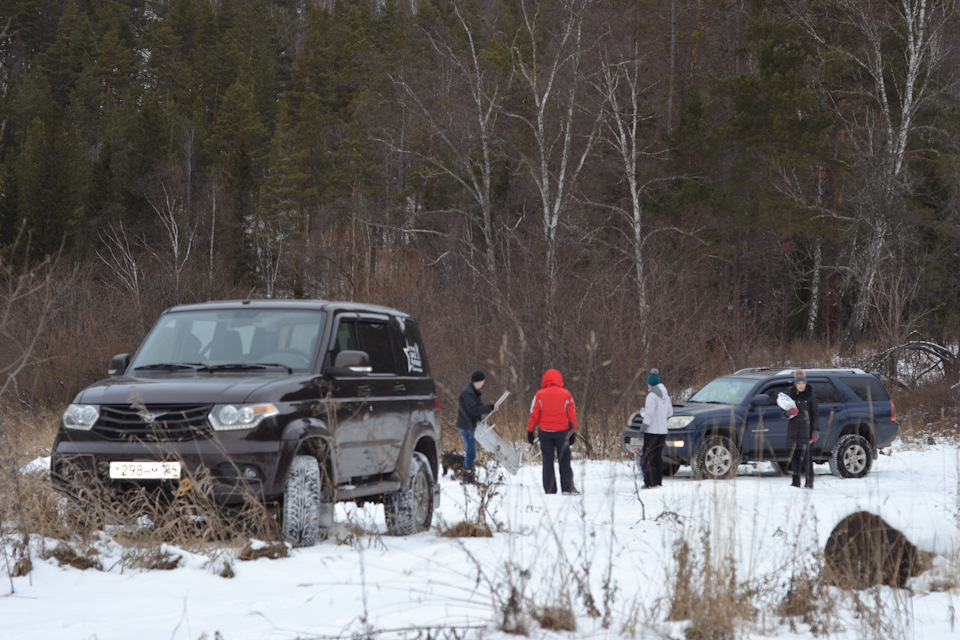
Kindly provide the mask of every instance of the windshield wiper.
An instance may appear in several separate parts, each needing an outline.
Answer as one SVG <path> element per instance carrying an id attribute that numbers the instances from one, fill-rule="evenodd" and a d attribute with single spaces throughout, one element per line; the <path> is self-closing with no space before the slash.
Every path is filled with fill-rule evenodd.
<path id="1" fill-rule="evenodd" d="M 134 370 L 174 371 L 191 369 L 196 370 L 208 370 L 207 366 L 201 363 L 155 363 L 149 365 L 137 366 Z"/>
<path id="2" fill-rule="evenodd" d="M 293 372 L 292 368 L 279 363 L 229 363 L 204 367 L 210 371 L 238 371 L 261 370 L 272 367 L 277 368 L 281 368 L 285 370 L 289 373 Z"/>

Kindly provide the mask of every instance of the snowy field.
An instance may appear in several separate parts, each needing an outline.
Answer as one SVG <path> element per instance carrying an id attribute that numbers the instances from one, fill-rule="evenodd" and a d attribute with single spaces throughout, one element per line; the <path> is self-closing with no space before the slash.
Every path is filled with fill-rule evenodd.
<path id="1" fill-rule="evenodd" d="M 830 476 L 827 465 L 818 465 L 815 490 L 795 489 L 769 465 L 743 466 L 735 481 L 692 481 L 686 468 L 659 489 L 640 491 L 631 463 L 574 461 L 579 496 L 545 496 L 540 489 L 540 465 L 524 467 L 518 476 L 504 475 L 485 498 L 484 514 L 495 534 L 487 538 L 447 538 L 436 535 L 440 527 L 478 518 L 478 491 L 443 477 L 441 503 L 431 532 L 404 538 L 386 537 L 381 507 L 338 505 L 335 537 L 313 548 L 293 550 L 288 558 L 237 561 L 221 550 L 195 555 L 173 547 L 167 550 L 183 557 L 175 570 L 136 571 L 124 567 L 123 550 L 105 536 L 100 547 L 102 570 L 78 570 L 34 554 L 33 572 L 14 579 L 0 557 L 0 638 L 7 640 L 282 640 L 322 638 L 516 639 L 502 630 L 507 610 L 507 628 L 525 628 L 532 638 L 684 638 L 686 622 L 667 620 L 677 586 L 677 541 L 685 540 L 693 551 L 685 558 L 695 574 L 731 575 L 748 595 L 744 610 L 753 611 L 737 626 L 736 638 L 810 638 L 818 633 L 833 638 L 954 638 L 960 542 L 958 492 L 959 452 L 950 446 L 908 451 L 899 443 L 879 458 L 867 479 L 843 480 Z M 839 519 L 860 509 L 880 515 L 922 549 L 937 553 L 932 571 L 912 580 L 905 591 L 882 587 L 852 594 L 828 588 L 812 627 L 809 620 L 785 617 L 778 612 L 793 576 L 813 577 L 826 539 Z M 545 628 L 537 614 L 553 607 L 574 614 L 575 632 Z M 219 576 L 229 560 L 235 577 Z"/>

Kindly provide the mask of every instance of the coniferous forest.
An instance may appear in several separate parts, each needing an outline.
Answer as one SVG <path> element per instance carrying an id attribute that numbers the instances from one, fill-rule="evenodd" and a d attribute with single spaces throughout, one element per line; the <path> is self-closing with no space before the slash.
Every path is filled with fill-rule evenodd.
<path id="1" fill-rule="evenodd" d="M 133 350 L 159 311 L 175 303 L 252 296 L 350 299 L 396 306 L 419 317 L 448 421 L 455 417 L 455 396 L 476 367 L 488 371 L 490 394 L 511 388 L 520 420 L 545 368 L 560 368 L 587 424 L 619 426 L 637 405 L 646 370 L 656 365 L 670 390 L 699 385 L 718 373 L 764 364 L 824 365 L 829 353 L 890 374 L 900 349 L 924 344 L 928 355 L 957 341 L 960 324 L 960 166 L 960 7 L 947 0 L 798 0 L 780 1 L 655 0 L 0 0 L 0 249 L 3 298 L 0 341 L 5 398 L 27 407 L 61 408 L 84 385 L 104 375 L 111 354 Z M 957 378 L 952 351 L 944 348 L 935 367 Z"/>

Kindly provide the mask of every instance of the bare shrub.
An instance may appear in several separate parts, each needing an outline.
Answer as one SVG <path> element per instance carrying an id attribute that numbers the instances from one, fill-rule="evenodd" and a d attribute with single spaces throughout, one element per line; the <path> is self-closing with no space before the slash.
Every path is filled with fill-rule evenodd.
<path id="1" fill-rule="evenodd" d="M 670 587 L 668 620 L 689 620 L 685 633 L 688 640 L 732 640 L 743 622 L 753 617 L 755 610 L 750 589 L 738 579 L 736 562 L 731 553 L 722 555 L 715 551 L 709 533 L 703 532 L 699 546 L 694 548 L 684 537 L 675 542 L 673 556 L 676 563 L 675 576 Z"/>

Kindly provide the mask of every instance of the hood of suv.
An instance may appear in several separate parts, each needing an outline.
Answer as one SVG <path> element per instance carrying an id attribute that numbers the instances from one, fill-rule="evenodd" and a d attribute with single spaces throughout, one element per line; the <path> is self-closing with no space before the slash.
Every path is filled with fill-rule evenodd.
<path id="1" fill-rule="evenodd" d="M 255 375 L 213 374 L 124 376 L 103 380 L 84 389 L 75 399 L 74 403 L 109 405 L 129 404 L 134 401 L 149 404 L 197 404 L 210 403 L 225 404 L 249 402 L 251 394 L 273 383 L 282 382 L 286 387 L 292 383 L 291 376 L 285 373 L 269 374 L 259 372 Z"/>
<path id="2" fill-rule="evenodd" d="M 721 413 L 729 414 L 731 410 L 740 408 L 740 405 L 711 403 L 687 402 L 680 405 L 674 405 L 674 415 L 687 415 L 700 416 Z"/>

